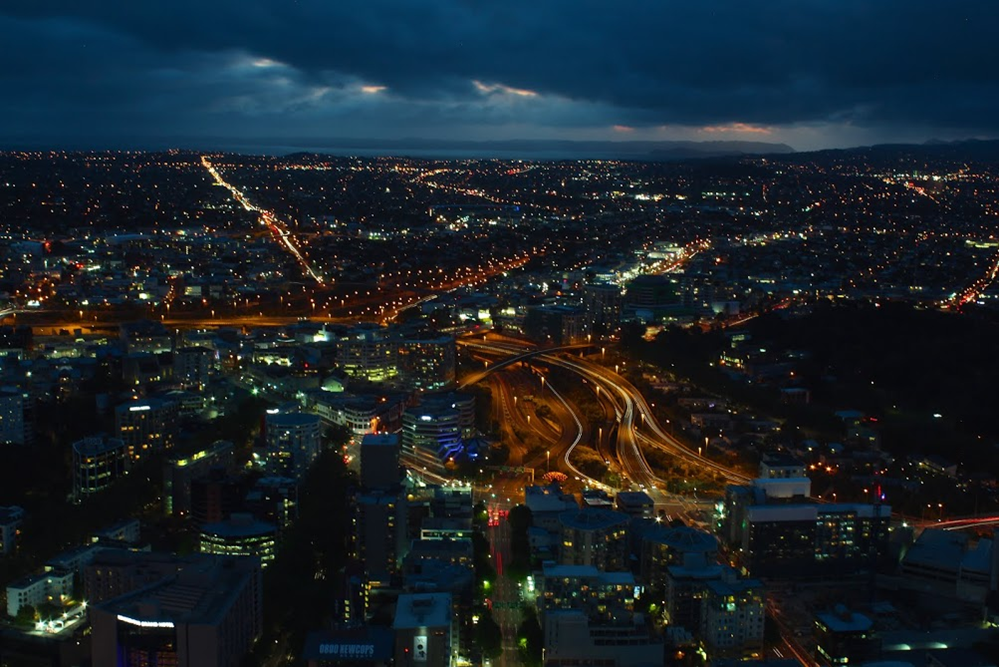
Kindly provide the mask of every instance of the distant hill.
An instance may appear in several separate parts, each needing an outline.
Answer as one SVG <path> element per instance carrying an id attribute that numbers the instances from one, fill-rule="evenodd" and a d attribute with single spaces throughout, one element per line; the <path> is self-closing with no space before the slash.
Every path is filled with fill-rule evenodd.
<path id="1" fill-rule="evenodd" d="M 921 144 L 882 144 L 842 149 L 832 149 L 810 152 L 795 153 L 792 160 L 805 161 L 830 157 L 839 158 L 850 158 L 873 163 L 880 161 L 895 161 L 903 159 L 944 159 L 956 161 L 969 160 L 983 162 L 999 162 L 999 140 L 986 140 L 972 139 L 953 141 L 944 141 L 933 139 Z"/>
<path id="2" fill-rule="evenodd" d="M 236 141 L 210 141 L 223 148 L 239 143 L 238 150 L 242 152 L 257 151 L 283 154 L 302 152 L 388 156 L 529 159 L 611 159 L 669 161 L 692 158 L 784 154 L 794 153 L 794 149 L 786 144 L 744 141 L 606 141 L 544 140 L 522 139 L 481 141 L 410 138 L 388 140 L 340 138 L 329 139 L 288 138 Z"/>

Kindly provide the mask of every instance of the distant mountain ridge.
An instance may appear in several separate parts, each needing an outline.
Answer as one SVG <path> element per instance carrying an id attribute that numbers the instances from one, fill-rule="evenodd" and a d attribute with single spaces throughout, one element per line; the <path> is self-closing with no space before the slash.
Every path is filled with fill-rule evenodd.
<path id="1" fill-rule="evenodd" d="M 485 158 L 494 157 L 510 158 L 515 153 L 526 159 L 588 159 L 679 160 L 690 158 L 787 154 L 796 152 L 791 146 L 781 143 L 746 141 L 635 141 L 514 139 L 473 141 L 469 140 L 444 140 L 419 138 L 379 139 L 334 138 L 328 139 L 274 138 L 270 139 L 247 140 L 241 144 L 246 148 L 256 146 L 262 149 L 279 147 L 306 152 L 348 152 L 354 149 L 361 153 L 374 152 L 399 156 L 433 153 L 441 155 L 451 153 Z M 236 143 L 229 139 L 228 144 Z"/>

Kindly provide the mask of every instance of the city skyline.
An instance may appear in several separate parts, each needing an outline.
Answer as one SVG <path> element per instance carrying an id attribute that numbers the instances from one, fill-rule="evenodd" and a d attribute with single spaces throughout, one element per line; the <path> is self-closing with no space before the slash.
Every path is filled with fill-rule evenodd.
<path id="1" fill-rule="evenodd" d="M 0 113 L 0 142 L 11 147 L 149 148 L 284 145 L 294 149 L 339 139 L 393 142 L 411 138 L 456 141 L 552 140 L 599 141 L 764 141 L 804 150 L 884 143 L 995 137 L 999 105 L 988 26 L 995 24 L 997 9 L 968 1 L 943 6 L 930 2 L 769 3 L 763 7 L 738 3 L 611 7 L 596 3 L 483 6 L 438 1 L 417 9 L 386 0 L 355 7 L 321 3 L 174 3 L 169 7 L 15 2 L 0 11 L 0 28 L 4 33 L 2 83 L 10 101 Z"/>

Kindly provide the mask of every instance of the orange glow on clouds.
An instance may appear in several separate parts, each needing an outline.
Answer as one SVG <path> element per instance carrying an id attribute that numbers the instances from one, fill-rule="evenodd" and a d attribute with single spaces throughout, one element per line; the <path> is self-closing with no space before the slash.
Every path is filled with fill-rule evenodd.
<path id="1" fill-rule="evenodd" d="M 713 133 L 734 133 L 757 134 L 769 135 L 773 132 L 772 128 L 761 126 L 756 126 L 746 123 L 736 122 L 723 125 L 706 126 L 699 129 L 700 132 Z"/>
<path id="2" fill-rule="evenodd" d="M 369 94 L 376 94 L 386 90 L 386 86 L 378 85 L 363 85 L 360 89 L 362 93 Z"/>
<path id="3" fill-rule="evenodd" d="M 635 128 L 630 126 L 617 124 L 612 126 L 612 129 L 616 132 L 627 133 L 634 132 Z"/>

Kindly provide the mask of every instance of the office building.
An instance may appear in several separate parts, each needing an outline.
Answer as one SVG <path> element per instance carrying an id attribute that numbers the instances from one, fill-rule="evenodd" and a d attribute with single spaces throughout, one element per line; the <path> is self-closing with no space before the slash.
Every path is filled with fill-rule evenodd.
<path id="1" fill-rule="evenodd" d="M 440 460 L 445 461 L 460 454 L 462 450 L 461 414 L 457 409 L 444 405 L 429 404 L 410 408 L 405 411 L 402 418 L 402 447 L 405 452 L 413 455 L 428 454 Z"/>
<path id="2" fill-rule="evenodd" d="M 233 465 L 233 442 L 218 440 L 207 447 L 187 456 L 172 456 L 163 465 L 163 498 L 165 515 L 189 516 L 191 510 L 191 486 L 193 481 L 208 474 L 212 468 L 219 467 L 226 470 Z"/>
<path id="3" fill-rule="evenodd" d="M 177 431 L 177 406 L 171 401 L 152 398 L 120 404 L 115 410 L 116 435 L 125 445 L 130 460 L 135 461 L 143 458 L 148 454 L 172 449 Z"/>
<path id="4" fill-rule="evenodd" d="M 666 275 L 657 275 L 649 274 L 637 276 L 627 283 L 625 294 L 623 298 L 624 303 L 635 308 L 655 310 L 668 306 L 681 305 L 681 288 L 676 278 Z"/>
<path id="5" fill-rule="evenodd" d="M 320 416 L 324 424 L 346 427 L 357 439 L 365 434 L 393 428 L 399 421 L 405 408 L 405 396 L 401 394 L 388 395 L 380 394 L 348 394 L 344 392 L 336 393 L 325 391 L 306 393 L 306 404 L 309 411 Z"/>
<path id="6" fill-rule="evenodd" d="M 92 605 L 89 611 L 92 630 L 92 659 L 94 665 L 169 665 L 179 667 L 238 667 L 262 630 L 262 588 L 259 564 L 253 559 L 208 558 L 191 561 L 175 574 L 117 597 Z"/>
<path id="7" fill-rule="evenodd" d="M 319 415 L 296 412 L 268 414 L 265 421 L 268 471 L 272 474 L 281 475 L 302 480 L 322 450 L 322 424 Z"/>
<path id="8" fill-rule="evenodd" d="M 453 627 L 452 598 L 449 593 L 429 593 L 425 594 L 403 594 L 398 597 L 395 615 L 392 627 L 395 634 L 395 664 L 401 667 L 412 665 L 425 665 L 429 667 L 451 667 L 456 663 L 458 645 Z"/>
<path id="9" fill-rule="evenodd" d="M 559 515 L 560 531 L 559 562 L 564 565 L 591 565 L 603 571 L 623 571 L 629 569 L 629 553 L 627 535 L 628 515 L 610 510 L 588 508 L 566 511 Z"/>
<path id="10" fill-rule="evenodd" d="M 226 521 L 201 525 L 199 536 L 199 549 L 201 553 L 229 556 L 251 556 L 257 558 L 263 568 L 274 561 L 276 549 L 277 525 L 261 521 L 246 513 L 235 513 Z"/>
<path id="11" fill-rule="evenodd" d="M 0 507 L 0 555 L 6 555 L 11 553 L 17 548 L 18 537 L 20 534 L 20 527 L 25 515 L 23 508 L 16 506 L 9 506 L 5 507 Z"/>
<path id="12" fill-rule="evenodd" d="M 475 437 L 477 433 L 476 428 L 476 419 L 475 394 L 459 391 L 441 393 L 426 394 L 422 396 L 420 405 L 429 410 L 443 410 L 450 409 L 457 410 L 458 414 L 459 428 L 462 439 L 467 440 Z"/>
<path id="13" fill-rule="evenodd" d="M 98 436 L 80 440 L 72 444 L 73 486 L 73 498 L 77 502 L 90 495 L 104 490 L 110 486 L 127 472 L 130 462 L 125 444 L 121 439 Z"/>

